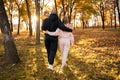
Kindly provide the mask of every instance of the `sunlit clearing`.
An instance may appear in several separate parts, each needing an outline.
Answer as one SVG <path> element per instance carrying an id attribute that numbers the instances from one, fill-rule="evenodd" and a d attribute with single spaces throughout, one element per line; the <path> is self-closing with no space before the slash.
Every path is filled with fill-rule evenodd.
<path id="1" fill-rule="evenodd" d="M 36 24 L 36 22 L 37 18 L 35 14 L 33 17 L 32 15 L 32 23 L 33 35 L 35 34 Z"/>
<path id="2" fill-rule="evenodd" d="M 94 43 L 95 40 L 96 42 L 96 39 L 92 38 L 88 39 L 84 39 L 82 40 L 81 38 L 81 40 L 76 43 L 78 44 L 83 44 L 90 45 Z"/>

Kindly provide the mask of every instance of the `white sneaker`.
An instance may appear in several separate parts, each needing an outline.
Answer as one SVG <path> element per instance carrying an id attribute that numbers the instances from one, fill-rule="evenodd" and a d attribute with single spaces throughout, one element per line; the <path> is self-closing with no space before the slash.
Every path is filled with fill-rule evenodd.
<path id="1" fill-rule="evenodd" d="M 53 65 L 50 65 L 49 63 L 48 68 L 48 69 L 53 70 Z"/>

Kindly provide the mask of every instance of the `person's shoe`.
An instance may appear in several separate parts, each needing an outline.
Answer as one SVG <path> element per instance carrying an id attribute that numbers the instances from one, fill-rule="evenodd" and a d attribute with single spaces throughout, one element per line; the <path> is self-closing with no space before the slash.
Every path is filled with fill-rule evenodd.
<path id="1" fill-rule="evenodd" d="M 48 68 L 48 69 L 53 70 L 53 65 L 50 65 L 49 63 Z"/>

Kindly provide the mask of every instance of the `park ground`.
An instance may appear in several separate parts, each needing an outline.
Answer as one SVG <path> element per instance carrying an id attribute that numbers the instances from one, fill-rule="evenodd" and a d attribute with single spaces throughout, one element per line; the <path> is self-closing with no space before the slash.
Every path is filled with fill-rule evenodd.
<path id="1" fill-rule="evenodd" d="M 41 35 L 41 44 L 39 45 L 35 45 L 35 36 L 29 37 L 28 36 L 28 32 L 21 32 L 19 36 L 16 36 L 16 35 L 15 31 L 13 34 L 18 52 L 21 62 L 15 65 L 13 64 L 5 64 L 5 59 L 3 43 L 2 38 L 0 33 L 0 80 L 120 80 L 120 29 L 108 28 L 104 29 L 106 30 L 98 29 L 91 29 L 93 28 L 84 29 L 76 28 L 73 33 L 75 38 L 75 45 L 71 47 L 70 52 L 69 50 L 68 61 L 67 59 L 68 66 L 63 69 L 63 72 L 60 72 L 59 70 L 61 66 L 61 55 L 59 50 L 58 48 L 57 54 L 55 60 L 54 66 L 54 70 L 52 71 L 47 69 L 47 59 L 46 50 L 44 44 L 44 37 L 42 32 Z"/>

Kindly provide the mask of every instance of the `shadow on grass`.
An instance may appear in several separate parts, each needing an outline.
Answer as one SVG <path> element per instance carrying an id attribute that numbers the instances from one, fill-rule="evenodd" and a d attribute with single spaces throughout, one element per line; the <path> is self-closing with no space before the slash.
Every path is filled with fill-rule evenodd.
<path id="1" fill-rule="evenodd" d="M 107 68 L 103 67 L 101 68 L 100 66 L 96 66 L 100 63 L 91 62 L 87 62 L 86 59 L 85 61 L 83 57 L 83 59 L 77 58 L 73 57 L 75 56 L 69 55 L 69 64 L 71 67 L 71 69 L 75 76 L 77 76 L 79 80 L 113 80 L 116 78 L 114 76 L 110 75 L 106 74 L 108 73 L 104 74 L 104 70 L 107 70 Z"/>
<path id="2" fill-rule="evenodd" d="M 59 80 L 60 78 L 59 72 L 58 74 L 55 69 L 54 71 L 53 69 L 53 71 L 48 69 L 47 66 L 48 68 L 48 62 L 46 50 L 44 44 L 43 40 L 42 42 L 41 40 L 41 45 L 38 47 L 40 48 L 36 47 L 36 53 L 39 55 L 36 55 L 37 59 L 37 63 L 35 64 L 37 64 L 37 68 L 38 70 L 36 75 L 36 79 L 39 80 Z"/>

